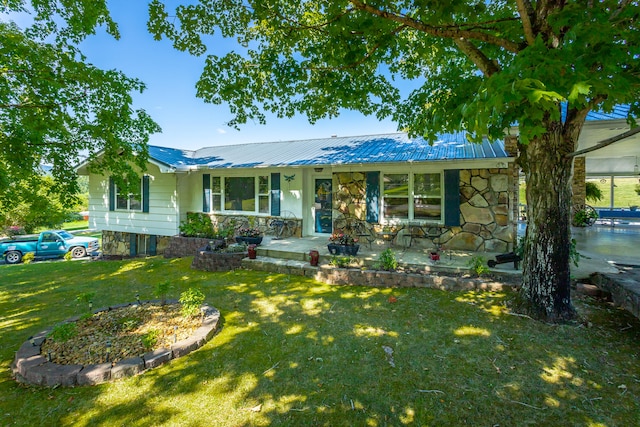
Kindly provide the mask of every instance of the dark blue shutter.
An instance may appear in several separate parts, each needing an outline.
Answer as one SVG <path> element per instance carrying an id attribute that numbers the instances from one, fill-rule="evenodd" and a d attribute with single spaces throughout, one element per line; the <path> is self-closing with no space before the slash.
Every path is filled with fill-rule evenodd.
<path id="1" fill-rule="evenodd" d="M 370 223 L 379 223 L 380 190 L 380 172 L 366 172 L 366 221 Z"/>
<path id="2" fill-rule="evenodd" d="M 211 212 L 211 183 L 210 174 L 203 174 L 203 212 Z"/>
<path id="3" fill-rule="evenodd" d="M 133 234 L 130 234 L 130 255 L 131 257 L 135 257 L 137 254 L 137 236 L 135 233 L 131 233 Z"/>
<path id="4" fill-rule="evenodd" d="M 113 177 L 109 177 L 109 211 L 114 211 L 115 209 L 115 181 L 114 183 Z"/>
<path id="5" fill-rule="evenodd" d="M 444 208 L 444 224 L 447 226 L 460 226 L 460 192 L 459 187 L 460 171 L 456 169 L 457 170 L 444 170 L 444 189 L 445 193 Z"/>
<path id="6" fill-rule="evenodd" d="M 144 213 L 148 213 L 149 211 L 149 176 L 145 175 L 143 176 L 142 191 L 142 209 Z"/>
<path id="7" fill-rule="evenodd" d="M 149 238 L 149 256 L 153 256 L 157 255 L 157 236 L 155 235 L 150 235 Z"/>
<path id="8" fill-rule="evenodd" d="M 280 173 L 272 173 L 271 176 L 271 216 L 279 216 L 281 213 L 281 194 Z"/>

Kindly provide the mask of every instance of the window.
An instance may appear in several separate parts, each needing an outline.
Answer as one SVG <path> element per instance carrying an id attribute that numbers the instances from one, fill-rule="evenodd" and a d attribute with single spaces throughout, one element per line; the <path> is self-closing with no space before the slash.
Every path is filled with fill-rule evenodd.
<path id="1" fill-rule="evenodd" d="M 224 210 L 266 213 L 270 213 L 269 197 L 270 193 L 269 180 L 269 176 L 248 177 L 226 177 L 223 179 L 224 193 Z M 217 191 L 215 181 L 212 185 L 212 205 L 214 210 L 222 204 L 216 197 L 222 195 Z"/>
<path id="2" fill-rule="evenodd" d="M 441 200 L 442 189 L 441 182 L 441 178 L 440 174 L 413 174 L 414 179 L 413 218 L 423 220 L 440 220 L 442 211 Z"/>
<path id="3" fill-rule="evenodd" d="M 383 213 L 385 219 L 412 220 L 426 220 L 437 221 L 441 220 L 442 210 L 442 189 L 440 173 L 413 174 L 383 174 Z"/>
<path id="4" fill-rule="evenodd" d="M 220 211 L 222 204 L 222 194 L 221 177 L 212 177 L 211 186 L 211 209 L 215 211 Z"/>
<path id="5" fill-rule="evenodd" d="M 137 186 L 131 186 L 136 188 L 131 188 L 132 192 L 125 193 L 115 184 L 115 200 L 116 204 L 115 208 L 118 210 L 142 211 L 142 184 L 139 182 Z"/>
<path id="6" fill-rule="evenodd" d="M 384 217 L 387 219 L 409 219 L 409 175 L 405 174 L 385 174 L 383 179 L 384 191 Z"/>
<path id="7" fill-rule="evenodd" d="M 258 194 L 259 202 L 259 213 L 270 213 L 269 202 L 269 180 L 268 176 L 258 176 L 259 186 L 259 196 Z"/>

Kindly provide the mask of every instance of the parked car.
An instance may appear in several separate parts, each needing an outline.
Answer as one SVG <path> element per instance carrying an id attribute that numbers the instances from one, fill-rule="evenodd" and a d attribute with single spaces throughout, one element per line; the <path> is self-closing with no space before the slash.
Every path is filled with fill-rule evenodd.
<path id="1" fill-rule="evenodd" d="M 63 257 L 66 253 L 70 252 L 73 258 L 81 258 L 98 251 L 99 247 L 98 239 L 87 237 L 75 236 L 64 230 L 48 230 L 36 235 L 20 236 L 16 236 L 6 239 L 0 240 L 0 253 L 8 264 L 15 264 L 21 262 L 23 257 L 27 253 L 34 253 L 36 259 L 56 258 Z"/>

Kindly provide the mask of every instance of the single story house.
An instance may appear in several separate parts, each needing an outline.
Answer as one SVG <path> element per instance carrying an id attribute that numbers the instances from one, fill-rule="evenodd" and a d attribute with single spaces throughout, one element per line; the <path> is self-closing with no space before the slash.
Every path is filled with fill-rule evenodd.
<path id="1" fill-rule="evenodd" d="M 86 163 L 78 166 L 78 173 L 89 176 L 89 226 L 102 231 L 104 254 L 129 256 L 162 253 L 170 237 L 179 234 L 179 228 L 188 213 L 197 212 L 210 215 L 214 223 L 221 226 L 244 219 L 269 234 L 269 223 L 275 218 L 295 219 L 295 236 L 330 236 L 338 219 L 348 217 L 365 222 L 373 230 L 403 229 L 406 234 L 409 226 L 417 226 L 427 239 L 418 239 L 419 244 L 439 244 L 451 249 L 499 252 L 510 250 L 516 235 L 517 213 L 517 173 L 504 141 L 469 143 L 464 132 L 443 135 L 431 145 L 421 138 L 412 139 L 403 133 L 208 147 L 194 151 L 154 146 L 150 146 L 148 168 L 141 176 L 143 194 L 121 194 L 109 176 L 90 174 Z"/>

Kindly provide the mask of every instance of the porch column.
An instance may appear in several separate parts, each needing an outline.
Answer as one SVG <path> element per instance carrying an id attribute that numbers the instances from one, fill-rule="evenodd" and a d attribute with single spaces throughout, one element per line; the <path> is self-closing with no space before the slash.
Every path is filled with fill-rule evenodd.
<path id="1" fill-rule="evenodd" d="M 572 203 L 574 206 L 579 205 L 584 205 L 586 202 L 586 161 L 584 157 L 575 157 L 573 165 L 572 192 Z"/>

